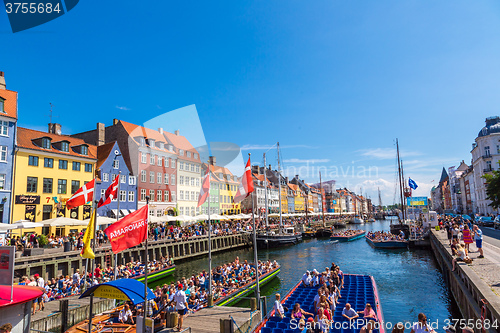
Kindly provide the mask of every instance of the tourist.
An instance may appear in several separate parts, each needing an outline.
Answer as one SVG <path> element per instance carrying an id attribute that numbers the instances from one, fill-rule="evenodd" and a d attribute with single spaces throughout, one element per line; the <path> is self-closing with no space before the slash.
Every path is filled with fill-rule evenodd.
<path id="1" fill-rule="evenodd" d="M 482 246 L 483 234 L 480 228 L 476 225 L 475 224 L 473 228 L 474 232 L 474 237 L 476 244 L 476 246 L 480 254 L 478 257 L 479 258 L 484 258 L 484 256 Z"/>
<path id="2" fill-rule="evenodd" d="M 425 314 L 419 312 L 418 317 L 418 322 L 413 325 L 410 333 L 424 333 L 435 332 L 430 325 L 427 324 L 427 318 Z"/>
<path id="3" fill-rule="evenodd" d="M 311 283 L 311 279 L 310 272 L 308 271 L 306 271 L 303 276 L 302 279 L 302 283 L 304 287 L 310 287 Z"/>
<path id="4" fill-rule="evenodd" d="M 134 324 L 132 312 L 131 312 L 129 304 L 125 304 L 123 309 L 119 312 L 119 316 L 118 319 L 120 323 L 127 324 Z"/>
<path id="5" fill-rule="evenodd" d="M 371 333 L 375 327 L 375 323 L 377 320 L 376 314 L 371 306 L 371 304 L 367 303 L 364 310 L 362 311 L 358 311 L 358 314 L 363 314 L 363 316 L 365 320 L 365 326 L 363 326 L 360 332 L 360 333 L 364 333 L 366 332 Z"/>
<path id="6" fill-rule="evenodd" d="M 462 261 L 468 264 L 472 263 L 472 259 L 468 256 L 464 246 L 460 245 L 462 244 L 457 244 L 457 257 L 452 260 L 452 271 L 456 270 L 455 269 L 456 263 L 458 261 Z"/>
<path id="7" fill-rule="evenodd" d="M 462 329 L 462 333 L 474 333 L 474 330 L 470 327 L 465 327 Z"/>
<path id="8" fill-rule="evenodd" d="M 317 291 L 317 296 L 316 294 L 313 301 L 314 303 L 314 308 L 316 312 L 319 307 L 319 303 L 322 295 L 323 295 L 323 291 L 322 288 L 319 288 Z"/>
<path id="9" fill-rule="evenodd" d="M 453 240 L 451 245 L 450 247 L 452 254 L 453 255 L 457 255 L 457 250 L 458 240 Z"/>
<path id="10" fill-rule="evenodd" d="M 305 311 L 301 308 L 299 303 L 295 303 L 291 313 L 291 318 L 297 320 L 299 325 L 302 324 L 302 325 L 305 324 L 305 317 L 306 315 L 310 316 L 314 316 L 313 314 Z"/>
<path id="11" fill-rule="evenodd" d="M 396 324 L 393 328 L 391 333 L 404 333 L 405 329 L 405 327 L 403 323 L 400 322 Z"/>
<path id="12" fill-rule="evenodd" d="M 0 333 L 9 333 L 11 332 L 13 327 L 12 324 L 8 323 L 5 324 L 1 326 L 0 327 Z"/>
<path id="13" fill-rule="evenodd" d="M 172 300 L 175 303 L 176 309 L 179 315 L 178 323 L 177 327 L 178 331 L 182 331 L 183 320 L 187 310 L 188 306 L 186 295 L 182 289 L 183 289 L 183 285 L 179 283 L 177 287 L 177 291 L 174 295 Z"/>
<path id="14" fill-rule="evenodd" d="M 276 292 L 274 306 L 275 316 L 280 316 L 278 317 L 284 318 L 284 310 L 283 306 L 280 301 L 280 294 Z"/>
<path id="15" fill-rule="evenodd" d="M 320 307 L 316 316 L 315 317 L 315 327 L 318 327 L 319 325 L 319 332 L 325 333 L 328 332 L 329 326 L 330 326 L 330 322 L 326 315 L 325 314 L 322 307 Z"/>
<path id="16" fill-rule="evenodd" d="M 40 274 L 35 274 L 34 276 L 37 286 L 45 290 L 45 282 L 43 278 L 38 275 Z M 38 299 L 38 311 L 40 311 L 44 310 L 44 306 L 43 293 Z"/>
<path id="17" fill-rule="evenodd" d="M 347 302 L 342 312 L 342 316 L 348 319 L 349 320 L 353 320 L 359 317 L 358 313 L 353 309 L 352 309 L 350 304 L 348 303 Z"/>
<path id="18" fill-rule="evenodd" d="M 465 243 L 465 247 L 468 252 L 470 251 L 469 246 L 472 242 L 473 243 L 472 235 L 468 226 L 469 225 L 464 225 L 464 228 L 462 232 L 463 242 Z"/>

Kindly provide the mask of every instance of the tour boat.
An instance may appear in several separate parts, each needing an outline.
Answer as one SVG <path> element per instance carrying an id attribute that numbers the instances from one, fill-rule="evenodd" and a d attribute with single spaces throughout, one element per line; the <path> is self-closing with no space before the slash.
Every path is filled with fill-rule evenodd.
<path id="1" fill-rule="evenodd" d="M 169 275 L 172 275 L 175 270 L 176 265 L 174 265 L 161 269 L 157 271 L 148 272 L 148 282 L 152 282 L 163 279 L 164 278 Z M 137 276 L 131 277 L 134 279 L 138 281 L 142 282 L 145 280 L 145 276 L 146 275 L 142 274 Z"/>
<path id="2" fill-rule="evenodd" d="M 358 217 L 354 217 L 351 222 L 353 224 L 363 224 L 364 222 L 362 218 Z"/>
<path id="3" fill-rule="evenodd" d="M 288 227 L 284 228 L 282 233 L 266 232 L 257 234 L 256 237 L 257 244 L 257 248 L 263 249 L 279 247 L 289 245 L 294 245 L 302 241 L 302 233 L 296 233 L 293 227 Z"/>
<path id="4" fill-rule="evenodd" d="M 408 246 L 408 241 L 390 240 L 384 241 L 386 240 L 373 240 L 366 236 L 366 240 L 373 248 L 386 249 L 390 249 L 407 248 Z"/>
<path id="5" fill-rule="evenodd" d="M 337 306 L 333 314 L 333 324 L 335 329 L 338 328 L 337 332 L 341 332 L 342 323 L 348 323 L 342 315 L 343 309 L 346 303 L 350 303 L 352 308 L 357 311 L 363 311 L 365 307 L 366 303 L 370 303 L 377 316 L 377 320 L 380 324 L 384 322 L 383 314 L 375 280 L 372 276 L 364 275 L 344 274 L 344 287 L 341 291 L 341 297 Z M 284 333 L 290 330 L 295 332 L 298 323 L 291 322 L 291 312 L 295 303 L 300 303 L 302 309 L 307 312 L 314 313 L 314 298 L 317 294 L 318 287 L 304 287 L 301 280 L 280 300 L 283 306 L 288 308 L 283 319 L 275 315 L 274 308 L 255 329 L 253 332 L 258 333 Z M 373 333 L 385 333 L 384 325 L 380 325 L 378 328 L 373 330 Z M 360 328 L 354 331 L 359 331 Z"/>
<path id="6" fill-rule="evenodd" d="M 318 237 L 330 237 L 332 234 L 332 230 L 329 228 L 320 228 L 318 229 L 317 229 L 315 234 L 317 238 Z"/>
<path id="7" fill-rule="evenodd" d="M 343 236 L 337 235 L 333 235 L 329 238 L 332 240 L 337 240 L 340 242 L 347 242 L 356 240 L 362 238 L 366 233 L 366 231 L 362 230 L 358 230 L 355 234 L 347 236 L 348 235 L 341 235 Z"/>

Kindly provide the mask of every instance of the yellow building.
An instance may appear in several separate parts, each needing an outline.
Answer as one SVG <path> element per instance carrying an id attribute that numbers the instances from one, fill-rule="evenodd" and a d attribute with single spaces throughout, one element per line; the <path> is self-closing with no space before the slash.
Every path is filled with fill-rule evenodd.
<path id="1" fill-rule="evenodd" d="M 287 214 L 288 212 L 288 193 L 287 188 L 286 186 L 282 186 L 281 189 L 281 209 L 283 214 Z"/>
<path id="2" fill-rule="evenodd" d="M 305 204 L 304 195 L 298 186 L 294 184 L 289 184 L 290 188 L 294 191 L 295 196 L 294 197 L 294 201 L 295 211 L 296 213 L 305 212 Z"/>
<path id="3" fill-rule="evenodd" d="M 15 154 L 12 221 L 27 220 L 34 222 L 41 222 L 45 220 L 61 216 L 82 220 L 90 217 L 91 208 L 90 204 L 78 207 L 69 211 L 65 209 L 65 202 L 82 186 L 94 178 L 95 165 L 97 158 L 97 146 L 87 144 L 82 140 L 60 134 L 60 124 L 49 124 L 49 133 L 23 128 L 18 128 L 18 148 Z M 68 227 L 66 231 L 58 228 L 57 233 L 69 233 L 72 230 L 79 230 L 83 227 Z M 35 231 L 46 234 L 56 233 L 55 228 L 40 230 Z"/>
<path id="4" fill-rule="evenodd" d="M 232 215 L 241 213 L 241 207 L 240 203 L 235 204 L 233 201 L 235 196 L 237 192 L 239 183 L 237 177 L 232 174 L 227 168 L 217 166 L 213 166 L 214 173 L 217 177 L 219 181 L 219 215 Z"/>

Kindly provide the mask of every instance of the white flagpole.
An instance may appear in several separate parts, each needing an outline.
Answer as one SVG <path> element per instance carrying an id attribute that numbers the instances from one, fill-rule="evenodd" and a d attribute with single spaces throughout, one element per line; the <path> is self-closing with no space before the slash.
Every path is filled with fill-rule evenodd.
<path id="1" fill-rule="evenodd" d="M 258 308 L 260 309 L 260 285 L 259 281 L 258 260 L 257 251 L 256 230 L 255 216 L 254 207 L 254 190 L 251 194 L 252 207 L 253 225 L 253 238 L 254 256 L 254 260 L 256 272 L 256 295 Z M 243 176 L 244 178 L 247 171 L 245 169 L 245 173 Z M 249 155 L 249 160 L 250 158 L 250 152 Z"/>
<path id="2" fill-rule="evenodd" d="M 144 285 L 145 285 L 144 294 L 143 319 L 143 333 L 147 332 L 146 331 L 147 306 L 148 306 L 147 296 L 148 292 L 148 249 L 149 227 L 149 220 L 150 216 L 149 207 L 149 196 L 146 196 L 146 203 L 148 207 L 147 209 L 146 230 L 145 256 L 145 273 L 144 271 L 145 276 Z"/>
<path id="3" fill-rule="evenodd" d="M 207 173 L 206 177 L 208 177 L 209 184 L 208 197 L 208 227 L 209 259 L 209 279 L 208 302 L 208 306 L 211 307 L 213 306 L 212 283 L 212 255 L 211 250 L 212 246 L 211 245 L 211 229 L 210 208 L 210 175 L 210 159 L 207 166 Z"/>
<path id="4" fill-rule="evenodd" d="M 120 170 L 117 177 L 120 179 L 118 179 L 117 196 L 117 209 L 116 220 L 118 223 L 120 211 L 120 188 L 121 178 L 120 180 L 121 175 L 121 171 Z M 114 280 L 118 279 L 117 278 L 118 263 L 117 262 L 118 256 L 116 253 L 114 256 Z"/>

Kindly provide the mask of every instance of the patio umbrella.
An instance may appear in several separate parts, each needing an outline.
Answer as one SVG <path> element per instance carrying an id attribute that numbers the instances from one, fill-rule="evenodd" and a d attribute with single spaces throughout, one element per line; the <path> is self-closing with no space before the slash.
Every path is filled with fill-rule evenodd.
<path id="1" fill-rule="evenodd" d="M 112 223 L 116 222 L 116 219 L 103 216 L 97 216 L 97 220 L 96 222 L 97 226 L 112 224 Z M 82 221 L 86 223 L 83 225 L 88 225 L 90 219 L 86 219 Z"/>
<path id="2" fill-rule="evenodd" d="M 44 226 L 54 226 L 58 227 L 73 226 L 81 226 L 88 225 L 88 222 L 71 218 L 63 217 L 59 217 L 51 219 L 45 220 L 42 222 Z"/>
<path id="3" fill-rule="evenodd" d="M 37 227 L 41 227 L 45 226 L 41 223 L 38 223 L 25 220 L 19 220 L 12 224 L 6 224 L 0 225 L 0 230 L 8 230 L 21 229 L 20 233 L 22 236 L 22 229 L 32 229 Z"/>

